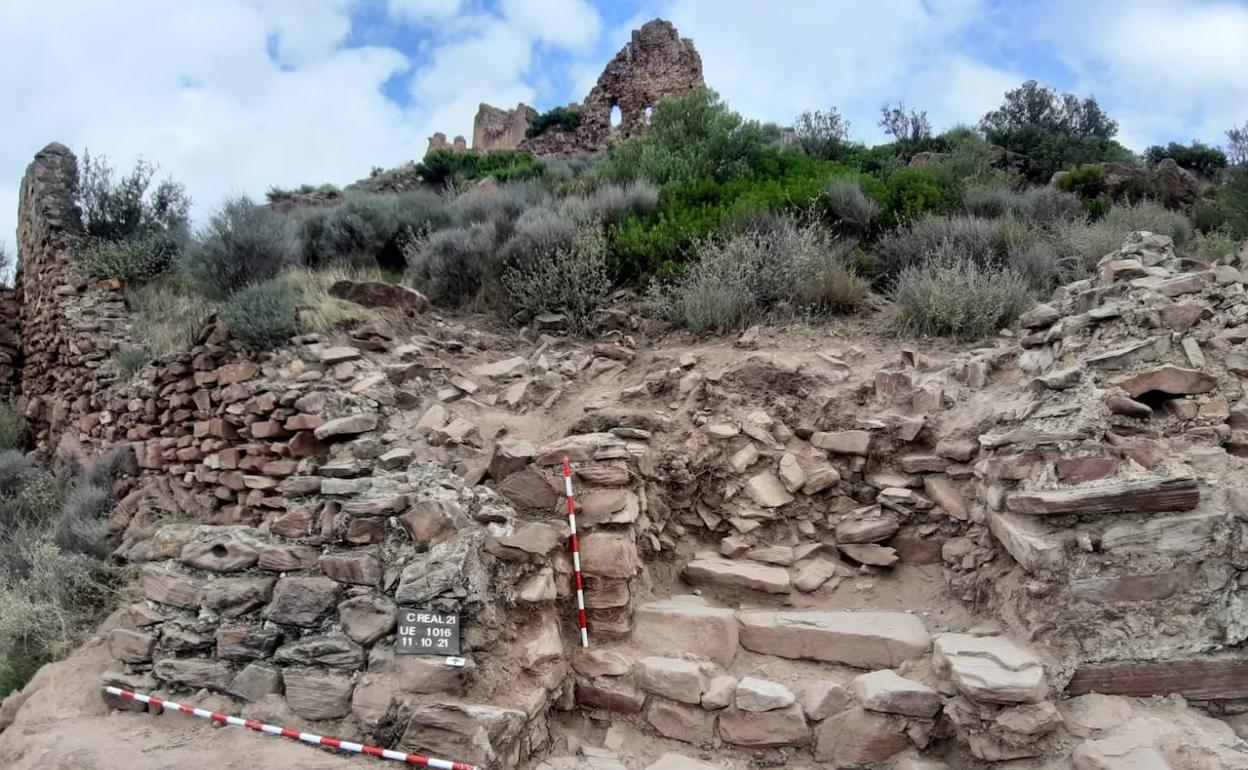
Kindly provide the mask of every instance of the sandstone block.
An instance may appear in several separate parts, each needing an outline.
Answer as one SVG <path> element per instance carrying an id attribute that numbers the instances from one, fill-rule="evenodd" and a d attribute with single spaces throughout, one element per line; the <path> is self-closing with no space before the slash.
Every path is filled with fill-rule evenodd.
<path id="1" fill-rule="evenodd" d="M 1037 703 L 1043 700 L 1049 691 L 1042 665 L 1035 655 L 1006 637 L 978 637 L 962 634 L 940 634 L 935 638 L 933 662 L 938 671 L 949 676 L 959 691 L 973 700 L 997 704 Z"/>
<path id="2" fill-rule="evenodd" d="M 149 565 L 142 568 L 139 579 L 139 588 L 145 598 L 154 602 L 187 609 L 196 609 L 200 606 L 203 590 L 202 583 L 190 577 L 177 574 L 158 566 Z"/>
<path id="3" fill-rule="evenodd" d="M 858 676 L 850 683 L 849 690 L 861 706 L 869 711 L 925 718 L 934 717 L 941 707 L 942 701 L 939 693 L 924 684 L 902 677 L 890 670 L 880 670 Z"/>
<path id="4" fill-rule="evenodd" d="M 816 741 L 815 754 L 816 760 L 829 763 L 838 768 L 848 768 L 872 765 L 884 761 L 909 747 L 910 741 L 905 732 L 905 720 L 893 715 L 880 714 L 860 708 L 853 708 L 830 717 L 822 722 L 815 730 Z"/>
<path id="5" fill-rule="evenodd" d="M 245 626 L 223 626 L 217 629 L 215 636 L 216 655 L 220 658 L 230 660 L 254 660 L 269 657 L 277 646 L 280 637 L 276 630 Z"/>
<path id="6" fill-rule="evenodd" d="M 639 558 L 635 542 L 631 534 L 598 531 L 590 533 L 579 540 L 583 572 L 587 575 L 614 578 L 630 578 L 639 570 Z"/>
<path id="7" fill-rule="evenodd" d="M 299 626 L 311 627 L 316 625 L 319 619 L 337 605 L 341 598 L 341 585 L 328 577 L 287 577 L 279 580 L 274 588 L 272 601 L 263 614 L 273 622 Z"/>
<path id="8" fill-rule="evenodd" d="M 733 676 L 721 675 L 710 678 L 701 696 L 701 704 L 703 708 L 710 710 L 717 710 L 732 705 L 736 695 L 737 681 Z"/>
<path id="9" fill-rule="evenodd" d="M 751 677 L 745 677 L 738 682 L 734 697 L 734 705 L 741 710 L 751 712 L 763 712 L 786 708 L 796 702 L 796 696 L 786 687 L 781 684 Z"/>
<path id="10" fill-rule="evenodd" d="M 845 686 L 836 682 L 826 681 L 818 681 L 808 684 L 802 692 L 800 703 L 804 711 L 809 719 L 818 721 L 846 710 L 854 706 L 854 699 Z"/>
<path id="11" fill-rule="evenodd" d="M 217 692 L 225 691 L 234 677 L 234 669 L 226 661 L 207 659 L 180 659 L 166 658 L 157 662 L 152 671 L 157 678 L 171 687 L 193 689 L 205 688 Z"/>
<path id="12" fill-rule="evenodd" d="M 686 704 L 699 705 L 707 679 L 697 664 L 690 661 L 672 658 L 646 657 L 637 662 L 636 675 L 637 684 L 644 691 Z"/>
<path id="13" fill-rule="evenodd" d="M 377 554 L 369 552 L 354 552 L 323 554 L 319 560 L 319 566 L 326 576 L 338 582 L 357 585 L 374 586 L 380 585 L 382 576 L 382 566 Z"/>
<path id="14" fill-rule="evenodd" d="M 740 639 L 742 646 L 751 651 L 788 658 L 817 660 L 873 669 L 896 667 L 904 661 L 920 657 L 928 650 L 931 640 L 921 619 L 914 615 L 896 612 L 776 611 L 739 611 Z"/>
<path id="15" fill-rule="evenodd" d="M 705 658 L 726 667 L 730 665 L 737 651 L 739 631 L 734 609 L 712 607 L 699 597 L 686 596 L 671 598 L 642 605 L 635 610 L 633 640 L 644 651 L 658 655 L 672 655 L 687 653 Z"/>
<path id="16" fill-rule="evenodd" d="M 274 667 L 263 663 L 250 663 L 232 679 L 226 690 L 227 694 L 251 702 L 261 701 L 271 694 L 280 694 L 282 690 L 282 673 Z"/>
<path id="17" fill-rule="evenodd" d="M 134 664 L 145 663 L 151 660 L 155 647 L 156 639 L 152 634 L 121 628 L 115 628 L 108 635 L 108 650 L 113 657 L 123 662 Z"/>
<path id="18" fill-rule="evenodd" d="M 729 560 L 718 557 L 697 558 L 687 564 L 681 575 L 689 582 L 695 585 L 740 587 L 775 594 L 787 594 L 790 589 L 790 580 L 788 571 L 784 568 L 746 561 Z"/>
<path id="19" fill-rule="evenodd" d="M 273 578 L 250 578 L 244 577 L 214 580 L 205 587 L 202 594 L 202 604 L 225 618 L 238 617 L 262 607 L 270 601 L 276 580 Z"/>
<path id="20" fill-rule="evenodd" d="M 730 708 L 719 712 L 719 729 L 721 738 L 727 743 L 739 746 L 754 747 L 799 747 L 809 743 L 810 735 L 800 706 L 794 703 L 786 708 L 759 713 Z"/>
<path id="21" fill-rule="evenodd" d="M 849 430 L 836 432 L 815 432 L 811 437 L 811 444 L 817 448 L 836 454 L 866 456 L 869 451 L 872 437 L 869 432 L 861 430 Z"/>
<path id="22" fill-rule="evenodd" d="M 303 718 L 316 721 L 343 718 L 350 713 L 353 682 L 349 675 L 325 672 L 312 669 L 288 668 L 283 673 L 286 703 L 293 712 Z"/>
<path id="23" fill-rule="evenodd" d="M 387 598 L 366 595 L 352 598 L 340 603 L 337 608 L 343 631 L 351 640 L 363 645 L 370 645 L 394 630 L 397 618 L 397 606 Z"/>
<path id="24" fill-rule="evenodd" d="M 716 716 L 715 712 L 656 697 L 650 699 L 645 711 L 645 718 L 654 729 L 664 736 L 696 745 L 709 745 L 713 742 Z"/>
<path id="25" fill-rule="evenodd" d="M 379 422 L 379 416 L 374 413 L 360 413 L 330 420 L 316 428 L 313 432 L 316 439 L 322 441 L 353 436 L 368 432 L 377 429 Z"/>

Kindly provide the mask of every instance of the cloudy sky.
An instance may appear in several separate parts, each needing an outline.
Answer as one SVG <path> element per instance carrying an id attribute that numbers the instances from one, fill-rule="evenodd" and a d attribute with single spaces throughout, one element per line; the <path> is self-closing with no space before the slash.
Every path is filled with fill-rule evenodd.
<path id="1" fill-rule="evenodd" d="M 225 195 L 242 191 L 259 197 L 271 185 L 353 181 L 376 165 L 391 166 L 421 156 L 432 131 L 469 135 L 478 102 L 546 108 L 582 97 L 632 29 L 655 15 L 670 19 L 702 52 L 707 81 L 747 116 L 787 123 L 804 108 L 835 106 L 850 119 L 856 139 L 877 141 L 876 114 L 882 101 L 899 99 L 927 111 L 937 127 L 976 120 L 999 102 L 1003 92 L 1029 77 L 1097 98 L 1121 124 L 1121 141 L 1139 151 L 1150 143 L 1198 138 L 1220 144 L 1224 128 L 1248 121 L 1248 1 L 1231 0 L 627 0 L 0 0 L 0 238 L 13 252 L 18 180 L 34 152 L 52 140 L 108 156 L 120 167 L 142 155 L 188 186 L 199 218 Z"/>

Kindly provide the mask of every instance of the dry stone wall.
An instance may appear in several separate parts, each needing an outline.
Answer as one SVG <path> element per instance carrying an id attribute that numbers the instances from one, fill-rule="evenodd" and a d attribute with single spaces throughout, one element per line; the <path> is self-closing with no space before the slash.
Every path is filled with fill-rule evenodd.
<path id="1" fill-rule="evenodd" d="M 20 388 L 21 352 L 20 333 L 20 305 L 17 292 L 11 289 L 0 288 L 0 401 L 10 401 L 15 399 Z"/>
<path id="2" fill-rule="evenodd" d="M 75 204 L 77 161 L 67 147 L 53 143 L 38 153 L 26 172 L 20 189 L 18 242 L 19 262 L 16 277 L 17 316 L 21 346 L 20 395 L 30 437 L 35 447 L 50 453 L 64 441 L 63 451 L 74 455 L 82 451 L 74 445 L 84 423 L 89 423 L 102 407 L 103 393 L 112 382 L 106 367 L 112 352 L 126 340 L 126 314 L 118 283 L 90 284 L 74 257 L 82 232 L 81 216 Z"/>

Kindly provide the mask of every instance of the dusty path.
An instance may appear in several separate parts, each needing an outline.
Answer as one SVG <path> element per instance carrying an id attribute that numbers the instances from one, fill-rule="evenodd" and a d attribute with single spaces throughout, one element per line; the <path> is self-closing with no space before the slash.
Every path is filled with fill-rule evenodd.
<path id="1" fill-rule="evenodd" d="M 352 759 L 274 737 L 262 736 L 237 727 L 218 727 L 194 717 L 168 712 L 162 715 L 109 710 L 99 692 L 100 675 L 113 664 L 99 634 L 65 660 L 44 667 L 26 689 L 28 696 L 12 725 L 0 735 L 0 767 L 10 770 L 227 770 L 250 768 L 282 768 L 286 770 L 329 770 L 390 765 L 379 760 Z M 199 703 L 196 697 L 186 701 Z"/>

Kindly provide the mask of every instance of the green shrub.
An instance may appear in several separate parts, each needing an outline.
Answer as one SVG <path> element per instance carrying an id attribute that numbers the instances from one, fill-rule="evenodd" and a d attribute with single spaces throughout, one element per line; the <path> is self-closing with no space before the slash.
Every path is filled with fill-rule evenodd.
<path id="1" fill-rule="evenodd" d="M 664 99 L 654 107 L 648 129 L 644 134 L 610 145 L 598 173 L 608 181 L 623 182 L 644 178 L 662 187 L 671 182 L 697 183 L 706 180 L 723 182 L 748 176 L 754 161 L 767 146 L 765 134 L 758 122 L 746 120 L 727 106 L 713 90 L 698 89 L 687 94 Z"/>
<path id="2" fill-rule="evenodd" d="M 401 245 L 413 234 L 425 233 L 447 224 L 449 217 L 445 200 L 430 191 L 417 191 L 400 195 L 352 194 L 340 205 L 330 208 L 319 208 L 304 212 L 298 227 L 303 264 L 313 268 L 321 268 L 332 264 L 357 269 L 379 268 L 400 273 L 406 266 Z"/>
<path id="3" fill-rule="evenodd" d="M 1105 215 L 1101 221 L 1105 226 L 1113 229 L 1121 234 L 1120 241 L 1132 232 L 1142 230 L 1167 235 L 1172 238 L 1176 246 L 1181 246 L 1193 237 L 1194 230 L 1190 221 L 1183 213 L 1167 209 L 1161 205 L 1151 201 L 1143 201 L 1135 204 L 1114 206 Z"/>
<path id="4" fill-rule="evenodd" d="M 417 284 L 435 303 L 455 306 L 465 304 L 478 298 L 488 276 L 498 230 L 496 223 L 488 221 L 467 226 L 439 230 L 426 239 L 414 241 L 407 246 L 407 256 L 413 277 Z"/>
<path id="5" fill-rule="evenodd" d="M 888 285 L 906 268 L 927 262 L 936 254 L 946 249 L 953 251 L 961 259 L 987 266 L 998 266 L 1004 262 L 1011 248 L 1025 245 L 1019 242 L 1028 237 L 1028 230 L 1018 222 L 1004 218 L 993 220 L 961 216 L 939 216 L 919 219 L 906 226 L 885 234 L 875 244 L 869 272 L 872 278 L 881 285 Z"/>
<path id="6" fill-rule="evenodd" d="M 297 292 L 287 283 L 280 280 L 270 280 L 259 283 L 251 284 L 231 295 L 221 308 L 220 319 L 225 324 L 231 335 L 253 350 L 266 350 L 286 343 L 297 332 L 296 315 L 299 298 Z"/>
<path id="7" fill-rule="evenodd" d="M 1010 325 L 1034 303 L 1030 288 L 1024 278 L 1010 268 L 986 267 L 979 263 L 952 255 L 942 250 L 926 263 L 907 267 L 899 275 L 894 298 L 899 308 L 901 325 L 907 332 L 927 336 L 949 336 L 968 340 L 984 337 Z"/>
<path id="8" fill-rule="evenodd" d="M 526 132 L 527 137 L 532 138 L 540 135 L 552 129 L 571 132 L 576 130 L 582 121 L 583 113 L 579 110 L 562 107 L 555 107 L 548 111 L 538 114 L 532 121 Z"/>
<path id="9" fill-rule="evenodd" d="M 178 250 L 167 238 L 158 236 L 140 236 L 117 241 L 97 240 L 84 254 L 84 264 L 90 276 L 99 279 L 116 278 L 128 285 L 140 285 L 170 270 Z"/>
<path id="10" fill-rule="evenodd" d="M 428 153 L 417 167 L 417 172 L 425 182 L 436 187 L 471 182 L 491 177 L 500 183 L 534 178 L 540 176 L 543 167 L 535 157 L 528 153 L 510 150 L 493 150 L 483 153 L 468 152 L 445 149 Z"/>
<path id="11" fill-rule="evenodd" d="M 23 446 L 24 438 L 24 420 L 13 405 L 5 402 L 0 402 L 0 451 L 7 450 L 19 449 Z"/>
<path id="12" fill-rule="evenodd" d="M 508 314 L 526 321 L 544 312 L 565 313 L 573 329 L 588 330 L 593 312 L 603 305 L 609 294 L 611 286 L 607 267 L 606 240 L 600 226 L 592 224 L 576 230 L 568 242 L 549 249 L 534 250 L 508 267 L 501 277 Z"/>
<path id="13" fill-rule="evenodd" d="M 878 204 L 865 194 L 857 179 L 843 178 L 834 181 L 829 185 L 826 192 L 828 209 L 838 226 L 848 233 L 864 237 L 869 232 L 880 212 Z"/>
<path id="14" fill-rule="evenodd" d="M 1063 263 L 1066 281 L 1089 276 L 1102 257 L 1118 249 L 1131 232 L 1142 230 L 1171 236 L 1177 246 L 1181 246 L 1192 237 L 1193 231 L 1190 221 L 1180 213 L 1168 210 L 1153 202 L 1143 202 L 1136 204 L 1112 206 L 1098 220 L 1060 223 L 1054 230 L 1052 238 Z"/>
<path id="15" fill-rule="evenodd" d="M 267 201 L 271 204 L 277 204 L 290 201 L 299 196 L 307 196 L 315 194 L 330 197 L 340 194 L 341 190 L 335 185 L 326 183 L 319 185 L 304 184 L 294 189 L 287 189 L 276 186 L 270 187 L 266 194 Z M 375 167 L 374 170 L 379 172 L 382 170 Z"/>
<path id="16" fill-rule="evenodd" d="M 85 151 L 78 168 L 77 197 L 87 235 L 112 241 L 140 237 L 162 236 L 175 244 L 184 243 L 187 233 L 190 203 L 183 186 L 170 180 L 164 180 L 151 187 L 156 167 L 140 158 L 128 175 L 118 177 L 104 156 L 92 156 Z"/>
<path id="17" fill-rule="evenodd" d="M 817 226 L 801 225 L 785 217 L 770 227 L 759 227 L 698 243 L 696 260 L 678 278 L 652 287 L 649 298 L 658 315 L 695 330 L 709 331 L 741 328 L 772 314 L 804 308 L 813 312 L 841 312 L 855 308 L 866 296 L 866 285 L 855 280 L 849 257 L 853 244 L 837 241 Z"/>
<path id="18" fill-rule="evenodd" d="M 1070 168 L 1058 180 L 1058 186 L 1061 190 L 1075 194 L 1084 199 L 1096 198 L 1104 193 L 1104 171 L 1100 166 L 1092 165 Z"/>
<path id="19" fill-rule="evenodd" d="M 1035 182 L 1047 182 L 1056 171 L 1073 166 L 1127 159 L 1131 154 L 1114 140 L 1119 126 L 1102 109 L 1094 98 L 1080 99 L 1072 94 L 1061 94 L 1032 80 L 1024 83 L 1017 89 L 1007 92 L 1001 107 L 986 114 L 979 124 L 988 141 L 1021 155 L 1024 173 Z"/>
<path id="20" fill-rule="evenodd" d="M 286 219 L 270 209 L 256 205 L 246 196 L 226 200 L 184 254 L 181 269 L 195 289 L 205 296 L 220 300 L 252 284 L 273 278 L 284 268 L 292 264 L 295 253 L 295 241 L 288 231 Z"/>
<path id="21" fill-rule="evenodd" d="M 826 111 L 818 110 L 802 112 L 794 123 L 794 131 L 797 142 L 803 152 L 811 156 L 828 160 L 840 160 L 850 147 L 848 136 L 850 125 L 834 107 Z"/>
<path id="22" fill-rule="evenodd" d="M 1179 166 L 1210 178 L 1228 165 L 1228 159 L 1225 153 L 1219 148 L 1207 145 L 1199 141 L 1194 141 L 1189 145 L 1173 142 L 1164 147 L 1158 145 L 1150 146 L 1144 153 L 1144 157 L 1149 163 L 1156 164 L 1167 158 L 1173 159 Z"/>
<path id="23" fill-rule="evenodd" d="M 961 205 L 960 195 L 957 189 L 943 183 L 941 179 L 928 168 L 898 168 L 885 179 L 889 195 L 889 211 L 895 222 L 905 222 L 925 215 L 950 213 Z"/>
<path id="24" fill-rule="evenodd" d="M 1227 171 L 1223 182 L 1217 191 L 1217 206 L 1224 219 L 1225 226 L 1233 233 L 1242 238 L 1248 238 L 1248 165 L 1238 165 Z M 1244 129 L 1248 133 L 1248 125 Z M 1248 137 L 1244 140 L 1248 143 Z"/>
<path id="25" fill-rule="evenodd" d="M 144 347 L 128 347 L 119 350 L 112 356 L 122 377 L 127 379 L 132 377 L 148 363 L 153 358 Z"/>
<path id="26" fill-rule="evenodd" d="M 1077 196 L 1051 187 L 1034 187 L 1020 192 L 1002 186 L 986 185 L 967 188 L 962 200 L 966 211 L 973 216 L 990 219 L 1008 216 L 1036 225 L 1047 225 L 1055 222 L 1075 220 L 1083 217 L 1083 208 Z"/>
<path id="27" fill-rule="evenodd" d="M 1196 236 L 1187 243 L 1183 253 L 1187 256 L 1209 263 L 1214 264 L 1221 262 L 1228 256 L 1237 255 L 1244 242 L 1225 230 L 1215 230 L 1208 232 L 1198 232 Z"/>

